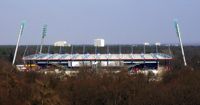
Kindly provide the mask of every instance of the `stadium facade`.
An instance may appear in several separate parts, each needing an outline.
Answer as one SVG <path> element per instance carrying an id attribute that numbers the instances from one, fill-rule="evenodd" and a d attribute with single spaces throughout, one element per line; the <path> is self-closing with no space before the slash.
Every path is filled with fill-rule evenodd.
<path id="1" fill-rule="evenodd" d="M 42 68 L 46 68 L 50 66 L 52 66 L 59 65 L 67 68 L 84 67 L 82 66 L 91 67 L 95 66 L 104 67 L 119 67 L 126 66 L 130 68 L 131 69 L 158 69 L 159 63 L 163 61 L 167 64 L 166 65 L 173 59 L 172 56 L 166 54 L 160 53 L 152 53 L 146 54 L 140 53 L 142 54 L 35 54 L 23 57 L 23 59 L 26 63 L 27 64 L 35 64 Z"/>

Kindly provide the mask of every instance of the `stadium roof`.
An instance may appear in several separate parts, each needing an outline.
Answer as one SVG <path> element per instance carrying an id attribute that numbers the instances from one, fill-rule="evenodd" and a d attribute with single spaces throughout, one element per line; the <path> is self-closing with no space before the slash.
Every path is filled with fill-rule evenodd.
<path id="1" fill-rule="evenodd" d="M 115 61 L 122 60 L 131 60 L 135 61 L 140 60 L 171 60 L 172 58 L 172 56 L 166 54 L 160 53 L 151 53 L 149 54 L 35 54 L 24 57 L 23 56 L 23 60 L 70 60 L 77 61 L 98 60 L 117 60 Z"/>

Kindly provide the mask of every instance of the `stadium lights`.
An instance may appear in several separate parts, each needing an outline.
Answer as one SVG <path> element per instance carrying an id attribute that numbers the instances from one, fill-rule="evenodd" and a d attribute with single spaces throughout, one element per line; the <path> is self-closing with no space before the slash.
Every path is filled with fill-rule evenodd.
<path id="1" fill-rule="evenodd" d="M 20 32 L 19 33 L 17 42 L 15 51 L 13 60 L 12 65 L 14 65 L 16 58 L 16 57 L 18 50 L 19 43 L 24 29 L 25 23 L 25 22 L 24 20 L 21 24 Z"/>
<path id="2" fill-rule="evenodd" d="M 178 36 L 181 47 L 182 54 L 184 63 L 184 66 L 188 66 L 187 65 L 184 52 L 183 46 L 181 38 L 181 35 L 178 23 L 177 24 L 177 20 L 174 20 L 175 27 L 177 35 Z"/>
<path id="3" fill-rule="evenodd" d="M 39 53 L 41 54 L 42 52 L 44 41 L 44 39 L 47 33 L 47 25 L 46 23 L 43 27 L 42 32 L 42 36 L 41 40 L 40 49 Z"/>
<path id="4" fill-rule="evenodd" d="M 150 43 L 146 42 L 144 44 L 144 50 L 143 48 L 144 52 L 143 52 L 145 55 L 146 51 L 145 46 L 148 46 L 149 44 Z"/>
<path id="5" fill-rule="evenodd" d="M 156 53 L 158 53 L 158 46 L 162 45 L 160 44 L 162 43 L 158 42 L 156 44 L 155 42 L 156 49 Z"/>

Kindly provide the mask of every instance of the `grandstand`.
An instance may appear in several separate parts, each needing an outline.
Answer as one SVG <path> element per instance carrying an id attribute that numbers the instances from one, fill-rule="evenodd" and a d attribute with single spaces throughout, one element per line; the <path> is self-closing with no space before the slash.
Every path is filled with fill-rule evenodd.
<path id="1" fill-rule="evenodd" d="M 43 68 L 47 68 L 45 67 L 57 64 L 55 65 L 61 65 L 67 68 L 81 67 L 84 66 L 92 67 L 93 65 L 97 65 L 103 67 L 115 67 L 126 66 L 134 68 L 145 69 L 143 68 L 152 69 L 157 69 L 158 67 L 159 62 L 161 61 L 170 62 L 168 61 L 172 60 L 172 56 L 166 54 L 160 53 L 152 53 L 146 54 L 140 53 L 142 54 L 35 54 L 23 57 L 23 59 L 26 63 L 31 64 L 36 64 Z"/>

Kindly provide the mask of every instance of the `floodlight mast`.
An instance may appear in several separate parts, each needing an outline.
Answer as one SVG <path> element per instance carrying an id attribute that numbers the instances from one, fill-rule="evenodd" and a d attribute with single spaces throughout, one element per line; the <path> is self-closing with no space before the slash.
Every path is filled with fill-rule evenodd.
<path id="1" fill-rule="evenodd" d="M 179 26 L 176 20 L 174 21 L 177 35 L 178 36 L 181 47 L 182 54 L 184 63 L 184 66 L 187 66 L 187 63 L 185 57 L 183 46 L 182 42 L 181 35 L 180 31 Z"/>
<path id="2" fill-rule="evenodd" d="M 45 37 L 47 32 L 47 27 L 46 23 L 43 27 L 43 29 L 41 41 L 40 49 L 39 53 L 41 54 L 42 52 L 44 40 Z"/>
<path id="3" fill-rule="evenodd" d="M 16 57 L 18 50 L 19 43 L 24 29 L 25 22 L 22 22 L 21 25 L 20 32 L 19 33 L 17 42 L 15 51 L 13 60 L 12 65 L 16 64 L 15 63 Z"/>
<path id="4" fill-rule="evenodd" d="M 143 53 L 145 54 L 146 52 L 146 48 L 144 47 L 149 45 L 149 43 L 147 42 L 145 42 L 144 45 L 143 51 L 144 49 Z"/>
<path id="5" fill-rule="evenodd" d="M 158 46 L 162 45 L 160 44 L 162 43 L 158 42 L 156 44 L 155 42 L 156 49 L 156 53 L 158 53 Z"/>

